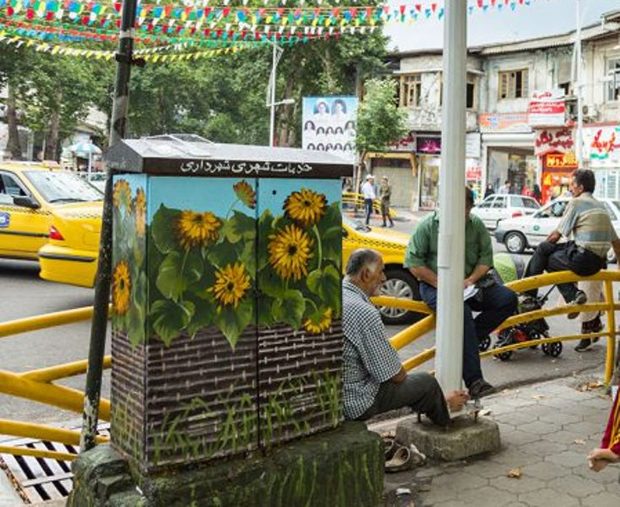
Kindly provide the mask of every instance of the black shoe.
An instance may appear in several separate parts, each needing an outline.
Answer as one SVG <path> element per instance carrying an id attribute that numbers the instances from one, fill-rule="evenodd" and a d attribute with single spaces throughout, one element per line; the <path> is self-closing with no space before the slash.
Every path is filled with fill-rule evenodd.
<path id="1" fill-rule="evenodd" d="M 585 350 L 589 349 L 592 344 L 598 342 L 600 338 L 596 337 L 598 338 L 590 339 L 581 339 L 578 344 L 575 348 L 575 351 L 580 352 L 587 351 Z"/>
<path id="2" fill-rule="evenodd" d="M 469 387 L 469 392 L 470 398 L 475 399 L 483 397 L 495 393 L 495 388 L 485 380 L 481 378 L 473 382 Z"/>
<path id="3" fill-rule="evenodd" d="M 586 294 L 582 290 L 578 290 L 575 295 L 574 299 L 567 304 L 572 305 L 581 305 L 587 303 L 587 298 Z M 567 313 L 567 318 L 572 320 L 579 316 L 579 311 L 575 312 Z"/>

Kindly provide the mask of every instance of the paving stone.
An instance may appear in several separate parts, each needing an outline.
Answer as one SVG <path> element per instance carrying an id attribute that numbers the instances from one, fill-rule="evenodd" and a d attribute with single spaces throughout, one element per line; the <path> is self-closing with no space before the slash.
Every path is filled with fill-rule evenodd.
<path id="1" fill-rule="evenodd" d="M 588 497 L 582 500 L 581 506 L 586 507 L 617 507 L 620 503 L 620 498 L 616 495 L 611 494 L 606 492 L 593 495 Z"/>
<path id="2" fill-rule="evenodd" d="M 506 447 L 518 446 L 529 443 L 538 441 L 542 439 L 543 437 L 537 433 L 518 430 L 516 430 L 510 433 L 503 433 L 503 442 Z"/>
<path id="3" fill-rule="evenodd" d="M 543 441 L 538 441 L 521 445 L 519 446 L 519 450 L 527 454 L 531 453 L 539 456 L 543 457 L 554 454 L 557 454 L 564 451 L 569 450 L 570 447 L 567 444 L 547 441 L 541 440 Z"/>
<path id="4" fill-rule="evenodd" d="M 569 424 L 565 425 L 564 430 L 572 432 L 581 434 L 586 438 L 597 435 L 600 437 L 604 428 L 601 428 L 601 423 L 587 422 L 579 422 L 577 423 Z"/>
<path id="5" fill-rule="evenodd" d="M 445 502 L 441 502 L 433 504 L 433 507 L 469 507 L 467 504 L 462 501 L 454 500 L 453 500 Z"/>
<path id="6" fill-rule="evenodd" d="M 474 490 L 470 490 L 462 494 L 458 499 L 465 502 L 468 507 L 498 507 L 508 504 L 517 500 L 514 494 L 491 486 Z"/>
<path id="7" fill-rule="evenodd" d="M 579 500 L 568 495 L 549 488 L 539 490 L 518 495 L 518 500 L 525 503 L 531 507 L 568 507 L 579 506 L 580 504 Z"/>
<path id="8" fill-rule="evenodd" d="M 565 430 L 561 430 L 544 436 L 544 440 L 549 441 L 560 443 L 569 444 L 579 439 L 583 439 L 583 435 L 577 433 L 571 432 Z"/>
<path id="9" fill-rule="evenodd" d="M 537 420 L 529 423 L 524 424 L 520 426 L 520 430 L 526 432 L 538 435 L 545 435 L 554 432 L 558 430 L 557 426 L 551 423 L 542 422 Z"/>
<path id="10" fill-rule="evenodd" d="M 569 424 L 583 421 L 583 416 L 568 413 L 554 409 L 550 413 L 541 415 L 539 416 L 538 420 L 542 422 L 553 423 L 556 427 L 556 429 L 562 429 L 565 424 Z"/>
<path id="11" fill-rule="evenodd" d="M 604 486 L 611 486 L 613 488 L 618 485 L 619 476 L 617 467 L 608 466 L 607 468 L 600 472 L 593 472 L 585 463 L 584 466 L 575 468 L 572 471 L 573 474 L 580 476 Z"/>
<path id="12" fill-rule="evenodd" d="M 473 474 L 489 479 L 500 477 L 505 475 L 505 466 L 492 461 L 486 461 L 480 462 L 468 466 L 468 471 Z"/>
<path id="13" fill-rule="evenodd" d="M 492 461 L 510 468 L 521 467 L 543 461 L 543 457 L 535 455 L 529 455 L 522 452 L 515 448 L 504 449 L 502 452 L 493 455 L 490 459 Z"/>
<path id="14" fill-rule="evenodd" d="M 545 482 L 539 479 L 530 476 L 522 475 L 520 479 L 510 478 L 506 476 L 495 479 L 491 482 L 491 485 L 500 489 L 511 492 L 516 496 L 518 494 L 542 489 L 546 487 Z"/>
<path id="15" fill-rule="evenodd" d="M 416 469 L 415 477 L 420 479 L 431 478 L 444 473 L 444 471 L 438 467 L 430 467 L 426 468 Z"/>
<path id="16" fill-rule="evenodd" d="M 563 466 L 568 468 L 572 468 L 580 466 L 584 466 L 587 460 L 587 453 L 582 453 L 571 450 L 568 450 L 561 453 L 554 455 L 545 457 L 545 462 L 552 462 Z"/>
<path id="17" fill-rule="evenodd" d="M 544 481 L 551 480 L 566 475 L 567 471 L 565 467 L 553 463 L 545 462 L 541 462 L 532 465 L 528 465 L 522 468 L 523 474 L 529 476 L 538 478 Z"/>
<path id="18" fill-rule="evenodd" d="M 435 477 L 432 481 L 432 488 L 436 487 L 454 490 L 457 492 L 461 491 L 465 491 L 469 489 L 479 488 L 488 485 L 488 479 L 476 475 L 470 472 L 460 470 L 453 473 Z"/>
<path id="19" fill-rule="evenodd" d="M 462 500 L 460 492 L 453 490 L 453 489 L 434 487 L 431 484 L 431 491 L 427 493 L 422 491 L 420 494 L 420 499 L 422 500 L 422 504 L 426 506 L 426 505 L 433 506 L 438 503 L 442 502 Z"/>
<path id="20" fill-rule="evenodd" d="M 521 412 L 517 412 L 511 411 L 499 415 L 495 415 L 491 414 L 491 418 L 498 422 L 503 424 L 518 425 L 527 423 L 532 421 L 532 418 L 527 414 Z"/>
<path id="21" fill-rule="evenodd" d="M 600 492 L 600 485 L 593 481 L 578 475 L 568 474 L 563 477 L 559 477 L 548 482 L 547 486 L 560 492 L 564 492 L 576 497 L 582 498 Z"/>

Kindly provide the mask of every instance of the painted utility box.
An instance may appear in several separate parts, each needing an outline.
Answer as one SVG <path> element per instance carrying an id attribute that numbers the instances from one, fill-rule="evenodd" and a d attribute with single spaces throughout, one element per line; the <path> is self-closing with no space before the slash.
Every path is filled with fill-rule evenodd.
<path id="1" fill-rule="evenodd" d="M 115 171 L 113 192 L 112 355 L 112 442 L 143 471 L 212 460 L 270 446 L 337 426 L 342 419 L 341 400 L 341 248 L 340 177 L 350 176 L 353 168 L 336 157 L 294 149 L 271 149 L 266 147 L 214 144 L 192 136 L 162 137 L 123 141 L 107 151 L 106 162 Z"/>

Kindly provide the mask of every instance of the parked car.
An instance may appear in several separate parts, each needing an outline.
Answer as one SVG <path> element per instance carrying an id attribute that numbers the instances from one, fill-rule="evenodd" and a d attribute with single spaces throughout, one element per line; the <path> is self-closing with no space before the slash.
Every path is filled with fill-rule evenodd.
<path id="1" fill-rule="evenodd" d="M 521 253 L 530 248 L 536 248 L 557 226 L 571 198 L 560 198 L 555 200 L 529 216 L 522 216 L 501 221 L 495 231 L 495 238 L 499 243 L 503 243 L 508 251 L 512 253 Z M 615 230 L 620 236 L 620 201 L 608 199 L 599 199 L 604 205 L 611 218 Z M 613 262 L 615 258 L 611 249 L 607 260 Z"/>
<path id="2" fill-rule="evenodd" d="M 373 248 L 381 253 L 385 266 L 385 272 L 387 279 L 382 288 L 381 293 L 387 296 L 408 298 L 420 301 L 418 283 L 408 270 L 403 267 L 405 252 L 410 236 L 401 232 L 368 226 L 360 221 L 355 222 L 343 216 L 343 270 L 351 253 L 357 248 Z M 380 310 L 383 320 L 387 324 L 399 324 L 410 322 L 420 315 L 413 312 L 395 308 L 381 307 Z"/>
<path id="3" fill-rule="evenodd" d="M 0 163 L 0 257 L 30 260 L 38 260 L 38 250 L 47 243 L 51 225 L 56 220 L 62 220 L 68 216 L 101 215 L 103 194 L 71 172 L 58 169 L 46 163 L 4 161 Z"/>
<path id="4" fill-rule="evenodd" d="M 513 194 L 495 194 L 489 196 L 473 208 L 472 212 L 480 218 L 488 229 L 496 229 L 500 220 L 522 216 L 530 215 L 537 211 L 540 207 L 539 203 L 534 198 Z"/>

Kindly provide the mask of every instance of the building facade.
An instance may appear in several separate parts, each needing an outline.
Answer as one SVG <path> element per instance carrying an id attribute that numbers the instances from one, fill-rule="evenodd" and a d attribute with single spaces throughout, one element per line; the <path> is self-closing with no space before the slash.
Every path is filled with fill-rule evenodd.
<path id="1" fill-rule="evenodd" d="M 512 193 L 538 195 L 545 201 L 563 193 L 570 180 L 570 174 L 577 166 L 577 93 L 581 93 L 584 122 L 582 133 L 583 165 L 596 171 L 599 195 L 620 199 L 620 11 L 603 16 L 602 23 L 582 29 L 582 76 L 580 88 L 576 82 L 574 50 L 576 36 L 574 32 L 554 36 L 469 49 L 466 90 L 467 108 L 467 161 L 465 169 L 467 182 L 481 198 L 487 187 L 495 191 L 507 183 Z M 399 92 L 399 105 L 408 112 L 410 134 L 391 148 L 391 153 L 400 154 L 399 168 L 409 170 L 408 193 L 397 203 L 416 209 L 432 209 L 437 206 L 438 184 L 441 148 L 442 51 L 420 51 L 397 54 L 393 63 Z M 388 174 L 394 174 L 377 156 L 372 162 L 373 169 Z M 411 156 L 410 168 L 405 156 Z"/>

